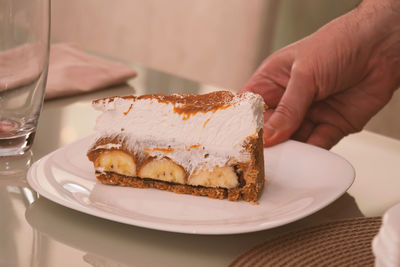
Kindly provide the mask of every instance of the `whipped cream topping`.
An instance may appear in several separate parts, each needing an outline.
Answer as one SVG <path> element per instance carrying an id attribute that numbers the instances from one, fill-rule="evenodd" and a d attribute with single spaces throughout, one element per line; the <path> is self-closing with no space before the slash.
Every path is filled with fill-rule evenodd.
<path id="1" fill-rule="evenodd" d="M 165 101 L 160 101 L 156 98 L 140 98 L 118 97 L 93 101 L 93 107 L 103 112 L 97 119 L 95 128 L 100 137 L 109 136 L 122 136 L 129 149 L 136 151 L 144 151 L 151 156 L 160 157 L 169 157 L 190 172 L 199 165 L 206 167 L 223 166 L 230 161 L 248 161 L 251 157 L 244 149 L 244 143 L 248 137 L 256 137 L 263 124 L 264 101 L 259 95 L 247 92 L 240 95 L 236 95 L 226 104 L 208 111 L 197 111 L 193 113 L 187 113 L 177 112 L 177 108 L 181 108 L 183 104 Z"/>

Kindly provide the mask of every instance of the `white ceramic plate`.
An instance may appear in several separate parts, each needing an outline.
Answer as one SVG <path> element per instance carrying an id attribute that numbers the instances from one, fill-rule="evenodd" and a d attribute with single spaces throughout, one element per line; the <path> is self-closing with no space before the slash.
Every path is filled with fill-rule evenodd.
<path id="1" fill-rule="evenodd" d="M 30 185 L 41 195 L 59 204 L 88 214 L 115 221 L 142 227 L 174 232 L 198 234 L 227 234 L 251 232 L 279 226 L 297 220 L 313 213 L 328 205 L 342 195 L 350 186 L 354 179 L 354 171 L 351 165 L 344 159 L 328 151 L 294 141 L 288 141 L 282 144 L 264 150 L 266 173 L 268 181 L 258 205 L 252 205 L 244 201 L 234 202 L 179 194 L 153 189 L 141 189 L 103 185 L 96 181 L 92 164 L 86 157 L 87 148 L 93 143 L 93 137 L 88 137 L 57 150 L 34 163 L 30 169 L 27 178 Z"/>

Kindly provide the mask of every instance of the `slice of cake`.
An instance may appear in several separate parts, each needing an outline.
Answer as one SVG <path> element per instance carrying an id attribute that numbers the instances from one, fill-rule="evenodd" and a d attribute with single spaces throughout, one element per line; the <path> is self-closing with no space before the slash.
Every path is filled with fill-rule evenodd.
<path id="1" fill-rule="evenodd" d="M 103 111 L 95 123 L 99 136 L 87 153 L 89 160 L 93 162 L 97 179 L 106 184 L 146 188 L 155 188 L 180 193 L 206 196 L 214 198 L 234 200 L 257 201 L 261 194 L 264 186 L 264 167 L 262 135 L 264 102 L 261 96 L 249 92 L 237 95 L 227 91 L 218 91 L 201 95 L 153 95 L 114 97 L 95 100 L 93 104 L 94 108 Z"/>

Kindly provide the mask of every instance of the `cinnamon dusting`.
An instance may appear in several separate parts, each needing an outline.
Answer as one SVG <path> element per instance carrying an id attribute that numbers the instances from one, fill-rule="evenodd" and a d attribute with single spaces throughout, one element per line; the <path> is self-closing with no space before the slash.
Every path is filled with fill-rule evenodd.
<path id="1" fill-rule="evenodd" d="M 203 127 L 204 129 L 210 120 L 210 118 L 209 118 L 204 122 Z"/>
<path id="2" fill-rule="evenodd" d="M 210 112 L 214 113 L 218 110 L 222 110 L 227 108 L 232 105 L 230 104 L 225 104 L 227 105 L 215 106 L 201 106 L 203 107 L 198 106 L 194 106 L 188 105 L 180 106 L 178 107 L 174 106 L 174 113 L 176 113 L 182 115 L 182 120 L 186 120 L 190 118 L 193 115 L 197 114 L 198 112 L 205 113 Z"/>
<path id="3" fill-rule="evenodd" d="M 157 94 L 137 96 L 130 95 L 121 97 L 121 98 L 134 101 L 142 99 L 153 99 L 161 103 L 165 103 L 174 105 L 174 112 L 178 114 L 183 115 L 182 119 L 186 120 L 199 112 L 203 113 L 212 112 L 214 113 L 218 110 L 225 109 L 231 106 L 235 97 L 235 94 L 229 91 L 216 91 L 210 93 L 201 95 L 187 94 L 175 94 L 169 95 Z M 107 101 L 107 103 L 113 102 L 117 97 L 111 97 L 93 100 L 94 105 L 103 101 Z M 128 114 L 132 107 L 130 107 L 128 111 L 124 112 L 125 116 Z"/>
<path id="4" fill-rule="evenodd" d="M 160 152 L 165 153 L 165 154 L 174 152 L 174 148 L 170 147 L 166 148 L 144 148 L 145 151 L 156 151 Z"/>
<path id="5" fill-rule="evenodd" d="M 131 104 L 129 108 L 125 113 L 124 111 L 124 115 L 127 115 L 130 111 L 132 108 L 133 104 Z"/>
<path id="6" fill-rule="evenodd" d="M 189 151 L 192 149 L 198 149 L 200 146 L 200 144 L 194 144 L 196 145 L 185 146 L 185 148 L 188 152 Z"/>

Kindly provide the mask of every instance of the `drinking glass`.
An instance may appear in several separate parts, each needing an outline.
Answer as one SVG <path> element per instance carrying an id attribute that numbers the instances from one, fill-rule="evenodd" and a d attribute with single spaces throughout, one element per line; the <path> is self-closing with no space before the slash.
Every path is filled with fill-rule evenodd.
<path id="1" fill-rule="evenodd" d="M 0 157 L 6 157 L 16 155 L 21 155 L 31 148 L 43 102 L 47 75 L 49 56 L 50 0 L 0 0 Z"/>

